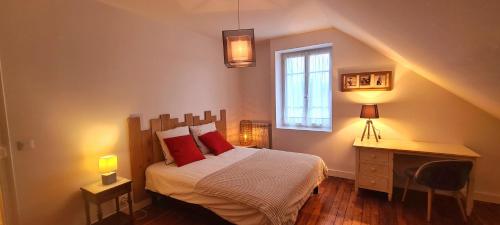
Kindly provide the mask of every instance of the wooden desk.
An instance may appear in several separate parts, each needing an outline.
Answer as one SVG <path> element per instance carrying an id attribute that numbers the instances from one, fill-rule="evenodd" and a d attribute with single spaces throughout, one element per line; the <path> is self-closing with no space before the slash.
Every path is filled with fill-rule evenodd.
<path id="1" fill-rule="evenodd" d="M 356 138 L 353 145 L 356 149 L 356 166 L 355 189 L 356 193 L 361 188 L 384 192 L 388 193 L 388 200 L 391 201 L 393 192 L 393 163 L 394 154 L 398 154 L 435 157 L 453 159 L 464 159 L 472 161 L 474 166 L 471 171 L 469 180 L 467 185 L 466 204 L 466 212 L 469 217 L 473 207 L 473 199 L 475 176 L 475 167 L 476 159 L 481 156 L 465 146 L 459 145 L 443 144 L 420 142 L 399 140 L 381 139 L 377 143 L 374 139 L 361 141 L 361 138 Z"/>

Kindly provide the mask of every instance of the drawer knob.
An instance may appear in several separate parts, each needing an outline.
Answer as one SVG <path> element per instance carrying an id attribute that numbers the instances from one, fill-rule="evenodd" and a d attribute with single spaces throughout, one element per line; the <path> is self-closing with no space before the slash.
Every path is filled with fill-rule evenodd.
<path id="1" fill-rule="evenodd" d="M 376 168 L 372 167 L 370 170 L 373 172 L 377 171 L 376 170 Z"/>
<path id="2" fill-rule="evenodd" d="M 372 153 L 371 158 L 375 159 L 377 157 L 375 156 L 377 155 L 373 154 Z"/>
<path id="3" fill-rule="evenodd" d="M 371 184 L 375 184 L 376 182 L 373 180 L 370 181 Z"/>

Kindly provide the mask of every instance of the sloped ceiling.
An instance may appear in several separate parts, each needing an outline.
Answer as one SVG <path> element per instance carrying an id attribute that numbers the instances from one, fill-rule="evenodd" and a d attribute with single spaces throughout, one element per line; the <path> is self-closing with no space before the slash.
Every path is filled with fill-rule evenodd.
<path id="1" fill-rule="evenodd" d="M 240 0 L 242 28 L 255 28 L 256 38 L 260 40 L 325 28 L 334 27 L 347 33 L 373 47 L 394 60 L 407 66 L 428 79 L 500 119 L 500 21 L 500 2 L 493 0 L 470 1 L 466 0 L 374 0 Z M 142 1 L 130 0 L 100 0 L 102 3 L 155 19 L 173 26 L 183 26 L 205 35 L 221 38 L 221 29 L 237 29 L 237 0 L 146 0 Z"/>

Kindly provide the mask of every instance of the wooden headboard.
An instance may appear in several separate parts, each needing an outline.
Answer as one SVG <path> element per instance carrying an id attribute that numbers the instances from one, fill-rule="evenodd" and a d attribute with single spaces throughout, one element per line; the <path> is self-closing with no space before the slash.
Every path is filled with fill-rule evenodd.
<path id="1" fill-rule="evenodd" d="M 149 198 L 149 197 L 145 190 L 145 172 L 147 167 L 157 162 L 163 161 L 164 158 L 159 140 L 156 135 L 156 131 L 162 131 L 184 126 L 200 125 L 215 122 L 217 130 L 226 138 L 226 110 L 220 110 L 220 116 L 219 120 L 209 111 L 204 111 L 204 118 L 202 121 L 199 116 L 195 116 L 191 113 L 184 115 L 184 121 L 180 122 L 178 118 L 171 118 L 169 114 L 164 114 L 155 119 L 150 119 L 150 129 L 146 130 L 141 130 L 141 124 L 140 117 L 134 116 L 128 118 L 129 134 L 129 139 L 130 157 L 133 186 L 133 198 L 136 203 Z"/>

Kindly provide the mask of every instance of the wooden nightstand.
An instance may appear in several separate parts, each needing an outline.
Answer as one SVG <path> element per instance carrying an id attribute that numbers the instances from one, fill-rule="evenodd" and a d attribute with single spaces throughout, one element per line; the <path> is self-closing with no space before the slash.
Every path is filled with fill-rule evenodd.
<path id="1" fill-rule="evenodd" d="M 134 225 L 133 211 L 132 207 L 131 192 L 131 181 L 125 178 L 118 177 L 116 182 L 112 184 L 108 185 L 102 185 L 101 181 L 82 187 L 81 186 L 81 191 L 84 199 L 86 215 L 87 225 Z M 112 199 L 115 199 L 115 204 L 116 210 L 115 214 L 103 219 L 101 204 Z M 120 211 L 119 197 L 127 193 L 127 199 L 129 211 L 128 215 Z M 97 205 L 97 213 L 98 221 L 93 224 L 91 223 L 90 214 L 89 203 L 91 202 Z"/>

